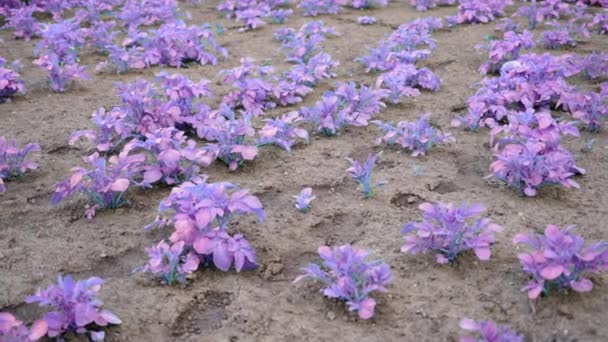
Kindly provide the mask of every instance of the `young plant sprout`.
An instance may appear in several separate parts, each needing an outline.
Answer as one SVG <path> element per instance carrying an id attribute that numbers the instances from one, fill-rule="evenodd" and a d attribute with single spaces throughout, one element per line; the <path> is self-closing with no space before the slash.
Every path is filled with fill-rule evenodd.
<path id="1" fill-rule="evenodd" d="M 363 193 L 366 198 L 372 197 L 374 193 L 373 190 L 385 184 L 384 182 L 374 184 L 372 181 L 372 172 L 375 165 L 376 159 L 380 156 L 382 152 L 377 153 L 379 154 L 374 155 L 370 154 L 364 164 L 350 158 L 345 159 L 351 163 L 351 167 L 345 171 L 350 175 L 352 179 L 356 181 L 361 185 Z"/>

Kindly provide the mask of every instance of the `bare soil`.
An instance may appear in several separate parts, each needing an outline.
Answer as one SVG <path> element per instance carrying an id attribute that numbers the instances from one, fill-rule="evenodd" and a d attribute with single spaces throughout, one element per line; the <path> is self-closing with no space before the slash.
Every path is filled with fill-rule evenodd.
<path id="1" fill-rule="evenodd" d="M 402 150 L 372 147 L 379 133 L 375 127 L 347 130 L 335 138 L 316 137 L 290 154 L 275 148 L 264 148 L 256 160 L 235 173 L 218 164 L 206 170 L 212 181 L 230 181 L 250 190 L 262 200 L 269 219 L 264 224 L 248 218 L 238 221 L 235 229 L 245 234 L 257 251 L 261 268 L 256 271 L 240 273 L 203 269 L 185 286 L 166 287 L 145 275 L 133 275 L 132 270 L 146 262 L 145 248 L 169 236 L 169 229 L 146 232 L 142 228 L 154 219 L 159 201 L 170 193 L 169 187 L 133 192 L 131 206 L 112 211 L 101 211 L 90 224 L 83 216 L 83 199 L 75 198 L 53 208 L 49 203 L 55 183 L 69 176 L 70 169 L 81 164 L 81 158 L 91 152 L 85 144 L 74 148 L 66 144 L 72 131 L 91 127 L 90 116 L 95 109 L 119 103 L 112 83 L 133 81 L 140 76 L 151 80 L 162 67 L 119 75 L 108 73 L 94 75 L 93 82 L 78 83 L 63 94 L 51 93 L 42 73 L 31 66 L 33 42 L 12 40 L 12 32 L 0 31 L 5 43 L 0 50 L 6 60 L 21 59 L 26 67 L 23 72 L 29 93 L 0 106 L 0 136 L 15 137 L 22 143 L 40 142 L 39 169 L 7 184 L 8 191 L 0 197 L 0 311 L 10 310 L 29 323 L 42 311 L 23 302 L 25 297 L 54 281 L 58 272 L 81 278 L 97 275 L 107 280 L 101 294 L 106 306 L 120 316 L 124 324 L 108 329 L 108 341 L 456 341 L 460 333 L 458 323 L 461 318 L 492 319 L 523 332 L 527 341 L 604 341 L 608 340 L 608 288 L 605 277 L 594 277 L 595 287 L 591 293 L 557 293 L 532 304 L 520 290 L 527 280 L 520 268 L 512 238 L 518 232 L 541 231 L 547 224 L 578 225 L 577 231 L 591 241 L 608 240 L 608 130 L 565 142 L 588 175 L 577 178 L 582 189 L 544 188 L 536 198 L 522 198 L 513 190 L 485 179 L 492 156 L 486 130 L 475 133 L 450 128 L 450 119 L 465 108 L 465 100 L 475 92 L 474 84 L 482 79 L 477 70 L 486 57 L 473 48 L 494 32 L 492 25 L 467 25 L 435 32 L 438 47 L 424 64 L 439 75 L 444 83 L 439 93 L 427 93 L 386 109 L 378 117 L 385 121 L 414 120 L 427 111 L 432 114 L 432 123 L 457 137 L 455 145 L 433 149 L 426 157 L 414 158 Z M 479 262 L 473 255 L 464 255 L 455 265 L 436 265 L 433 255 L 404 255 L 398 251 L 402 243 L 400 229 L 404 223 L 421 219 L 416 205 L 424 201 L 485 203 L 489 217 L 504 227 L 489 262 Z M 316 259 L 317 246 L 348 243 L 364 246 L 391 265 L 394 278 L 387 294 L 378 295 L 377 314 L 369 321 L 360 321 L 341 304 L 323 297 L 316 283 L 291 284 L 301 267 Z M 376 79 L 353 61 L 399 25 L 421 16 L 454 15 L 455 7 L 440 8 L 423 14 L 414 11 L 405 0 L 391 2 L 387 8 L 370 11 L 345 10 L 341 15 L 317 17 L 343 34 L 323 43 L 325 50 L 341 63 L 338 80 L 353 80 L 372 85 Z M 271 34 L 280 26 L 268 25 L 256 31 L 242 33 L 235 22 L 218 17 L 215 0 L 198 5 L 180 5 L 192 13 L 192 23 L 218 22 L 228 29 L 219 39 L 230 51 L 231 57 L 216 66 L 194 66 L 176 71 L 195 79 L 215 79 L 218 71 L 237 66 L 241 57 L 250 56 L 260 61 L 271 59 L 279 71 L 289 67 Z M 385 149 L 377 167 L 374 179 L 389 181 L 373 198 L 364 200 L 344 171 L 349 166 L 344 157 L 364 158 L 370 152 Z M 292 196 L 308 185 L 318 196 L 310 213 L 302 214 L 293 209 Z M 578 45 L 574 52 L 607 51 L 608 39 L 595 36 L 591 42 Z M 312 105 L 333 82 L 323 82 L 301 105 Z M 308 20 L 298 9 L 285 24 L 296 29 Z M 360 15 L 373 15 L 380 21 L 374 26 L 359 26 L 355 20 Z M 580 152 L 583 142 L 595 138 L 595 148 L 589 153 Z M 104 57 L 84 54 L 83 63 L 92 66 Z M 268 113 L 274 116 L 286 111 L 282 108 Z M 414 167 L 423 167 L 422 175 L 415 175 Z"/>

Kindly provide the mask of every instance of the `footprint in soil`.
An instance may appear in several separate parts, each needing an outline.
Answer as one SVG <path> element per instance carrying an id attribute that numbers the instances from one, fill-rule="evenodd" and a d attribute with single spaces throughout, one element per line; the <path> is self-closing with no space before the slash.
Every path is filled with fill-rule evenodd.
<path id="1" fill-rule="evenodd" d="M 171 330 L 172 336 L 181 336 L 191 334 L 203 334 L 218 329 L 222 327 L 222 321 L 227 318 L 225 307 L 231 304 L 232 298 L 232 294 L 228 292 L 207 291 L 194 299 L 179 315 L 172 326 Z"/>
<path id="2" fill-rule="evenodd" d="M 399 208 L 406 208 L 416 206 L 421 203 L 425 201 L 425 199 L 415 194 L 411 193 L 398 193 L 391 198 L 390 202 L 394 205 Z"/>
<path id="3" fill-rule="evenodd" d="M 453 182 L 449 181 L 439 181 L 438 183 L 432 184 L 428 184 L 426 185 L 428 190 L 441 194 L 446 194 L 458 191 L 461 189 Z"/>

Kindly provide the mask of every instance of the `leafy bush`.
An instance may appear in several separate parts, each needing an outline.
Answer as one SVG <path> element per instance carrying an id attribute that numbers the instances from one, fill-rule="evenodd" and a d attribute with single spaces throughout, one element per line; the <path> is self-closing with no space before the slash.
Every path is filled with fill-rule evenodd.
<path id="1" fill-rule="evenodd" d="M 185 242 L 179 241 L 171 246 L 164 241 L 162 241 L 157 245 L 145 249 L 150 259 L 147 264 L 135 270 L 137 272 L 145 272 L 150 273 L 160 278 L 163 284 L 171 285 L 177 281 L 181 283 L 186 282 L 186 276 L 197 270 L 200 262 L 199 256 L 191 252 L 185 255 L 184 250 Z"/>
<path id="2" fill-rule="evenodd" d="M 24 175 L 24 173 L 30 170 L 35 170 L 39 165 L 27 157 L 31 153 L 40 151 L 40 145 L 33 143 L 27 144 L 22 148 L 18 146 L 16 140 L 8 141 L 3 135 L 0 139 L 0 193 L 6 192 L 6 188 L 3 181 L 5 181 L 20 177 Z"/>
<path id="3" fill-rule="evenodd" d="M 184 245 L 183 251 L 194 251 L 201 257 L 202 261 L 212 263 L 221 270 L 227 271 L 233 263 L 238 270 L 256 268 L 255 252 L 248 242 L 239 234 L 232 236 L 227 232 L 228 226 L 236 216 L 253 214 L 261 221 L 265 220 L 265 215 L 261 203 L 258 198 L 249 194 L 247 190 L 242 190 L 235 185 L 227 182 L 207 183 L 207 175 L 200 178 L 195 178 L 174 188 L 168 198 L 162 201 L 159 207 L 159 215 L 146 229 L 161 226 L 172 225 L 175 230 L 169 239 L 175 244 L 181 241 Z"/>
<path id="4" fill-rule="evenodd" d="M 416 122 L 409 122 L 403 121 L 398 123 L 396 127 L 389 123 L 384 123 L 380 121 L 373 121 L 382 131 L 384 135 L 376 140 L 376 143 L 379 144 L 383 142 L 390 146 L 399 143 L 402 147 L 412 151 L 412 156 L 425 155 L 427 151 L 437 144 L 446 143 L 452 143 L 456 141 L 451 134 L 442 132 L 432 127 L 428 122 L 430 114 L 425 114 Z"/>
<path id="5" fill-rule="evenodd" d="M 322 291 L 325 296 L 345 301 L 350 311 L 357 311 L 360 319 L 370 319 L 374 314 L 376 302 L 370 295 L 374 291 L 385 292 L 387 286 L 392 279 L 390 268 L 387 264 L 379 260 L 366 261 L 371 252 L 349 245 L 331 248 L 326 246 L 319 247 L 318 252 L 323 261 L 322 265 L 311 263 L 308 267 L 303 269 L 304 274 L 297 277 L 294 282 L 297 282 L 305 278 L 310 278 L 322 282 L 325 286 Z"/>
<path id="6" fill-rule="evenodd" d="M 86 209 L 85 214 L 90 221 L 93 218 L 97 209 L 113 209 L 118 208 L 128 203 L 125 197 L 125 193 L 131 184 L 137 184 L 136 179 L 140 177 L 145 158 L 143 154 L 128 155 L 128 151 L 124 151 L 117 156 L 112 156 L 108 158 L 100 157 L 97 152 L 83 160 L 90 165 L 91 169 L 80 167 L 72 168 L 73 173 L 70 178 L 62 182 L 58 183 L 52 198 L 51 203 L 56 205 L 63 200 L 75 194 L 80 193 L 86 196 L 92 205 Z"/>
<path id="7" fill-rule="evenodd" d="M 47 323 L 43 320 L 39 320 L 34 323 L 30 329 L 21 321 L 16 319 L 12 314 L 5 312 L 0 312 L 0 340 L 7 342 L 30 342 L 37 341 L 45 335 L 48 329 Z"/>
<path id="8" fill-rule="evenodd" d="M 548 295 L 551 288 L 563 289 L 570 288 L 577 292 L 587 292 L 592 290 L 593 284 L 586 276 L 590 273 L 597 273 L 608 270 L 608 243 L 600 242 L 584 247 L 584 239 L 571 232 L 575 226 L 569 226 L 563 229 L 553 225 L 548 225 L 545 229 L 544 234 L 517 234 L 513 241 L 517 244 L 524 244 L 531 248 L 531 252 L 519 254 L 519 258 L 524 272 L 529 274 L 532 279 L 521 291 L 527 291 L 529 298 L 534 299 L 542 294 Z"/>
<path id="9" fill-rule="evenodd" d="M 121 324 L 121 320 L 113 313 L 102 308 L 103 302 L 96 297 L 104 281 L 96 277 L 75 281 L 69 276 L 63 277 L 59 274 L 57 285 L 51 285 L 45 290 L 38 289 L 35 294 L 26 299 L 26 303 L 37 303 L 42 307 L 50 306 L 52 311 L 46 313 L 43 318 L 48 328 L 47 337 L 61 339 L 61 336 L 68 332 L 80 334 L 87 334 L 94 341 L 104 340 L 105 332 L 91 330 L 94 324 L 95 329 L 113 324 Z"/>
<path id="10" fill-rule="evenodd" d="M 292 147 L 298 139 L 301 139 L 308 143 L 309 137 L 308 132 L 304 129 L 296 127 L 297 125 L 303 121 L 298 112 L 290 112 L 277 119 L 265 119 L 266 124 L 259 132 L 260 137 L 257 141 L 258 145 L 265 145 L 274 144 L 290 152 Z"/>
<path id="11" fill-rule="evenodd" d="M 17 93 L 26 94 L 25 82 L 21 79 L 21 75 L 17 71 L 11 69 L 19 69 L 15 67 L 10 68 L 6 65 L 6 61 L 0 57 L 0 104 L 6 102 L 9 98 Z M 12 64 L 14 64 L 18 65 L 18 62 Z"/>
<path id="12" fill-rule="evenodd" d="M 480 260 L 489 260 L 491 253 L 491 246 L 495 241 L 495 233 L 502 231 L 502 227 L 492 222 L 487 218 L 479 218 L 472 224 L 466 221 L 485 212 L 485 208 L 481 204 L 463 205 L 457 207 L 452 204 L 436 203 L 423 203 L 419 207 L 423 215 L 423 222 L 413 222 L 406 224 L 402 230 L 406 241 L 400 251 L 415 254 L 422 252 L 433 251 L 437 252 L 436 257 L 437 262 L 441 264 L 452 262 L 462 253 L 472 249 Z"/>
<path id="13" fill-rule="evenodd" d="M 477 332 L 479 337 L 463 336 L 460 338 L 460 342 L 524 342 L 524 337 L 517 332 L 512 330 L 505 326 L 500 326 L 490 320 L 477 322 L 468 318 L 466 318 L 460 321 L 460 327 L 465 330 L 473 332 Z"/>

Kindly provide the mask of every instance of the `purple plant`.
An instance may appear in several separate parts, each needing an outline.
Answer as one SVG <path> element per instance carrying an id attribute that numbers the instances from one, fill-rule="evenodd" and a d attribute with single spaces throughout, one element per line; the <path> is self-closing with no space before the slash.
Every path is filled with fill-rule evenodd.
<path id="1" fill-rule="evenodd" d="M 86 42 L 85 30 L 80 27 L 81 23 L 74 18 L 70 19 L 64 20 L 51 24 L 44 24 L 41 33 L 42 39 L 37 44 L 34 50 L 34 54 L 38 56 L 42 59 L 46 56 L 56 56 L 57 60 L 56 64 L 66 65 L 70 65 L 78 62 L 78 52 L 81 47 L 85 46 Z"/>
<path id="2" fill-rule="evenodd" d="M 546 24 L 555 28 L 544 32 L 541 41 L 545 48 L 551 49 L 555 49 L 566 46 L 576 46 L 579 39 L 586 39 L 590 38 L 590 34 L 585 23 L 577 23 L 577 19 L 570 19 L 567 24 L 563 25 L 555 21 Z"/>
<path id="3" fill-rule="evenodd" d="M 215 230 L 203 234 L 201 238 L 194 243 L 194 250 L 201 255 L 208 264 L 213 263 L 219 269 L 225 272 L 234 264 L 236 271 L 256 269 L 258 266 L 256 262 L 256 254 L 254 249 L 244 237 L 240 234 L 232 236 L 223 230 Z"/>
<path id="4" fill-rule="evenodd" d="M 507 6 L 513 5 L 513 0 L 460 0 L 460 3 L 458 7 L 458 15 L 447 18 L 447 22 L 451 25 L 465 24 L 469 23 L 487 23 L 493 21 L 497 18 L 505 15 L 505 10 Z"/>
<path id="5" fill-rule="evenodd" d="M 140 176 L 145 158 L 144 154 L 128 155 L 128 151 L 123 151 L 119 156 L 112 156 L 107 159 L 99 156 L 97 152 L 88 157 L 84 158 L 85 162 L 91 165 L 92 169 L 88 169 L 81 167 L 72 168 L 73 173 L 70 178 L 58 184 L 51 201 L 54 206 L 66 198 L 78 193 L 85 195 L 93 204 L 86 209 L 85 214 L 90 221 L 93 218 L 97 209 L 111 209 L 118 208 L 128 203 L 124 196 L 127 190 L 132 183 L 136 183 L 136 179 Z"/>
<path id="6" fill-rule="evenodd" d="M 348 83 L 338 83 L 334 91 L 326 92 L 321 99 L 312 107 L 301 109 L 301 115 L 307 120 L 311 121 L 315 125 L 317 130 L 327 136 L 333 136 L 345 126 L 350 125 L 358 127 L 368 125 L 369 120 L 386 105 L 381 101 L 387 96 L 387 91 L 383 89 L 373 89 L 362 85 L 358 86 L 353 82 Z"/>
<path id="7" fill-rule="evenodd" d="M 502 227 L 492 222 L 487 218 L 479 218 L 472 224 L 466 221 L 483 213 L 486 209 L 480 204 L 464 205 L 457 207 L 452 204 L 436 203 L 423 203 L 419 207 L 422 212 L 423 222 L 412 222 L 405 225 L 401 232 L 405 235 L 405 242 L 400 251 L 415 254 L 422 252 L 431 251 L 437 252 L 436 261 L 441 264 L 452 262 L 462 253 L 469 250 L 473 250 L 476 256 L 481 260 L 489 260 L 491 253 L 491 246 L 495 241 L 495 233 L 502 231 Z"/>
<path id="8" fill-rule="evenodd" d="M 4 137 L 0 137 L 0 193 L 6 192 L 6 188 L 4 185 L 4 180 L 9 180 L 23 176 L 25 172 L 36 169 L 39 165 L 27 158 L 30 153 L 40 151 L 40 145 L 33 143 L 28 144 L 22 148 L 18 146 L 16 140 L 9 141 Z"/>
<path id="9" fill-rule="evenodd" d="M 525 31 L 520 34 L 513 31 L 508 31 L 504 33 L 503 39 L 497 40 L 492 40 L 485 46 L 480 47 L 488 51 L 489 55 L 489 61 L 484 63 L 480 68 L 480 71 L 484 74 L 498 72 L 506 62 L 518 59 L 522 49 L 529 49 L 535 46 L 533 34 L 529 31 Z"/>
<path id="10" fill-rule="evenodd" d="M 84 33 L 87 39 L 87 45 L 94 47 L 98 52 L 104 53 L 108 51 L 110 46 L 113 46 L 114 41 L 118 35 L 120 31 L 115 30 L 116 22 L 112 21 L 105 22 L 100 20 L 92 23 L 89 28 L 84 28 Z"/>
<path id="11" fill-rule="evenodd" d="M 388 6 L 388 4 L 389 0 L 351 0 L 349 5 L 356 9 L 368 9 L 380 7 L 384 7 Z"/>
<path id="12" fill-rule="evenodd" d="M 26 303 L 38 303 L 41 307 L 50 306 L 52 311 L 46 313 L 43 319 L 48 327 L 47 337 L 61 339 L 62 335 L 68 332 L 73 332 L 79 334 L 88 334 L 92 341 L 102 341 L 105 336 L 105 332 L 91 330 L 91 325 L 98 327 L 121 324 L 121 320 L 113 313 L 102 308 L 103 302 L 96 297 L 104 281 L 96 277 L 92 277 L 85 280 L 74 281 L 70 276 L 63 277 L 58 275 L 58 285 L 51 285 L 45 290 L 38 289 L 34 295 L 27 298 Z"/>
<path id="13" fill-rule="evenodd" d="M 561 0 L 548 0 L 542 1 L 538 6 L 536 0 L 532 0 L 531 6 L 522 6 L 515 12 L 514 16 L 520 16 L 528 19 L 529 26 L 532 30 L 536 29 L 537 25 L 549 19 L 560 19 L 562 16 L 572 14 L 569 5 Z"/>
<path id="14" fill-rule="evenodd" d="M 277 9 L 279 10 L 274 10 L 269 13 L 269 16 L 273 24 L 283 24 L 288 17 L 293 13 L 293 10 L 289 9 Z"/>
<path id="15" fill-rule="evenodd" d="M 608 34 L 608 11 L 605 10 L 604 12 L 596 13 L 592 21 L 589 25 L 589 26 L 595 30 L 600 34 Z"/>
<path id="16" fill-rule="evenodd" d="M 415 7 L 416 11 L 426 11 L 432 8 L 434 8 L 438 6 L 445 6 L 452 5 L 456 3 L 456 0 L 410 0 L 410 4 Z"/>
<path id="17" fill-rule="evenodd" d="M 460 327 L 465 330 L 472 332 L 477 332 L 479 337 L 467 336 L 463 336 L 460 338 L 460 342 L 524 342 L 524 337 L 517 332 L 505 326 L 500 326 L 490 320 L 477 322 L 468 318 L 466 318 L 460 321 Z"/>
<path id="18" fill-rule="evenodd" d="M 11 70 L 14 69 L 19 69 L 17 68 L 8 68 L 4 59 L 0 56 L 0 104 L 6 102 L 9 98 L 17 93 L 25 94 L 26 92 L 25 84 L 17 70 Z M 17 66 L 19 62 L 14 62 L 15 66 Z"/>
<path id="19" fill-rule="evenodd" d="M 378 20 L 374 17 L 368 16 L 362 16 L 357 18 L 357 22 L 361 25 L 371 25 L 376 23 L 377 21 Z"/>
<path id="20" fill-rule="evenodd" d="M 146 164 L 143 168 L 143 186 L 151 186 L 152 184 L 160 181 L 169 185 L 178 184 L 191 179 L 199 174 L 200 166 L 207 167 L 213 160 L 213 156 L 209 155 L 207 151 L 197 148 L 195 141 L 187 139 L 184 132 L 180 131 L 175 128 L 164 128 L 144 135 L 143 140 L 135 139 L 130 141 L 125 147 L 125 151 L 136 151 L 143 150 L 147 152 L 148 158 Z"/>
<path id="21" fill-rule="evenodd" d="M 312 195 L 312 188 L 308 187 L 306 188 L 305 188 L 300 192 L 298 196 L 293 196 L 293 198 L 297 200 L 296 201 L 295 206 L 297 210 L 303 213 L 307 213 L 310 209 L 310 205 L 313 200 L 316 199 L 316 196 Z"/>
<path id="22" fill-rule="evenodd" d="M 123 21 L 130 31 L 136 30 L 140 26 L 146 26 L 161 23 L 171 23 L 176 21 L 177 15 L 178 4 L 176 0 L 126 0 L 120 10 L 120 12 L 115 16 L 122 21 Z"/>
<path id="23" fill-rule="evenodd" d="M 433 91 L 438 91 L 440 88 L 441 80 L 429 69 L 425 67 L 419 69 L 413 64 L 408 64 L 404 63 L 398 65 L 393 69 L 379 76 L 376 83 L 376 87 L 388 90 L 387 100 L 391 103 L 395 104 L 400 103 L 402 97 L 412 97 L 420 95 L 420 91 L 417 88 L 427 89 Z"/>
<path id="24" fill-rule="evenodd" d="M 276 31 L 274 35 L 274 39 L 279 41 L 286 56 L 286 61 L 294 63 L 305 64 L 314 56 L 320 54 L 319 48 L 319 44 L 325 40 L 329 36 L 336 36 L 340 34 L 334 28 L 326 26 L 322 21 L 310 21 L 302 26 L 298 31 L 290 28 L 283 28 Z"/>
<path id="25" fill-rule="evenodd" d="M 372 172 L 375 165 L 377 158 L 381 155 L 382 151 L 374 155 L 370 154 L 364 164 L 350 158 L 345 159 L 351 163 L 351 167 L 345 171 L 350 175 L 352 179 L 356 181 L 361 185 L 363 193 L 366 198 L 371 198 L 374 194 L 373 189 L 385 185 L 385 182 L 376 183 L 372 183 Z"/>
<path id="26" fill-rule="evenodd" d="M 593 132 L 597 132 L 608 118 L 608 108 L 605 94 L 600 93 L 591 91 L 592 92 L 586 92 L 574 93 L 563 96 L 560 100 L 563 106 L 567 108 L 572 114 L 573 118 L 577 119 L 586 124 L 589 131 Z"/>
<path id="27" fill-rule="evenodd" d="M 81 138 L 85 138 L 91 142 L 99 152 L 108 153 L 116 151 L 122 143 L 133 136 L 132 132 L 135 131 L 135 127 L 124 120 L 127 113 L 119 108 L 114 108 L 110 111 L 106 112 L 105 108 L 100 108 L 92 114 L 92 120 L 95 125 L 95 130 L 81 130 L 73 132 L 69 141 L 69 145 L 73 145 Z"/>
<path id="28" fill-rule="evenodd" d="M 305 273 L 297 277 L 294 283 L 306 278 L 310 278 L 322 282 L 325 286 L 322 290 L 323 294 L 328 297 L 346 301 L 349 311 L 357 311 L 360 319 L 370 319 L 374 314 L 376 302 L 370 295 L 374 291 L 385 292 L 387 286 L 392 279 L 389 265 L 380 260 L 366 261 L 371 252 L 349 245 L 331 248 L 326 246 L 319 247 L 318 252 L 323 261 L 322 265 L 311 263 L 301 271 Z"/>
<path id="29" fill-rule="evenodd" d="M 90 76 L 86 72 L 84 67 L 75 62 L 71 64 L 64 64 L 56 54 L 51 54 L 49 55 L 43 55 L 36 59 L 33 63 L 40 68 L 47 70 L 48 74 L 47 77 L 52 89 L 56 92 L 64 92 L 70 81 L 77 79 L 89 80 Z"/>
<path id="30" fill-rule="evenodd" d="M 162 25 L 156 29 L 152 29 L 146 32 L 130 32 L 129 36 L 123 43 L 123 47 L 113 46 L 107 47 L 110 55 L 109 63 L 113 64 L 120 73 L 130 68 L 143 69 L 156 65 L 178 67 L 183 67 L 185 63 L 195 62 L 201 65 L 217 64 L 220 57 L 227 57 L 228 51 L 217 42 L 213 29 L 207 24 L 198 26 L 194 25 L 188 26 L 182 22 L 170 22 Z"/>
<path id="31" fill-rule="evenodd" d="M 42 27 L 32 15 L 38 10 L 35 6 L 24 6 L 19 8 L 10 9 L 6 18 L 6 22 L 2 29 L 14 29 L 14 37 L 28 41 L 32 38 L 37 37 L 41 35 Z"/>
<path id="32" fill-rule="evenodd" d="M 304 16 L 317 16 L 323 14 L 338 14 L 343 10 L 343 6 L 347 4 L 347 0 L 303 0 L 299 3 L 298 8 L 304 9 Z"/>
<path id="33" fill-rule="evenodd" d="M 279 146 L 289 152 L 298 139 L 301 139 L 308 143 L 309 137 L 308 132 L 304 129 L 296 127 L 297 125 L 303 121 L 298 112 L 290 112 L 277 119 L 265 119 L 266 124 L 259 132 L 259 138 L 257 142 L 258 146 L 269 145 L 271 144 Z"/>
<path id="34" fill-rule="evenodd" d="M 491 176 L 496 178 L 519 190 L 522 195 L 535 196 L 538 188 L 551 184 L 560 184 L 568 188 L 572 187 L 579 188 L 578 184 L 571 178 L 576 175 L 585 173 L 584 169 L 577 167 L 571 153 L 559 145 L 555 146 L 533 139 L 522 142 L 514 141 L 498 146 L 495 155 L 496 159 L 490 166 Z"/>
<path id="35" fill-rule="evenodd" d="M 442 27 L 441 21 L 433 18 L 418 19 L 402 25 L 390 35 L 387 39 L 380 41 L 378 48 L 369 48 L 370 54 L 356 59 L 366 67 L 366 72 L 375 71 L 388 71 L 403 63 L 413 64 L 418 60 L 427 58 L 435 47 L 436 43 L 430 34 L 436 29 Z"/>
<path id="36" fill-rule="evenodd" d="M 242 58 L 240 66 L 229 70 L 224 70 L 219 73 L 223 76 L 223 83 L 229 85 L 236 89 L 227 94 L 223 99 L 223 103 L 233 109 L 243 108 L 248 113 L 254 115 L 259 115 L 263 114 L 265 110 L 273 108 L 277 105 L 271 99 L 273 88 L 272 83 L 267 79 L 274 73 L 274 69 L 270 66 L 257 66 L 252 59 L 246 58 Z"/>
<path id="37" fill-rule="evenodd" d="M 308 62 L 301 62 L 300 64 L 293 66 L 291 70 L 285 74 L 285 78 L 300 87 L 313 87 L 323 79 L 328 79 L 336 77 L 335 70 L 339 65 L 339 61 L 334 61 L 330 55 L 323 52 L 321 52 L 308 59 Z M 297 92 L 301 96 L 305 96 L 309 92 L 306 88 Z"/>
<path id="38" fill-rule="evenodd" d="M 312 81 L 316 81 L 311 74 L 310 78 L 307 74 L 303 74 L 309 71 L 300 69 L 298 70 L 293 70 L 286 75 L 287 80 L 281 80 L 272 87 L 272 96 L 279 106 L 287 106 L 299 103 L 302 101 L 303 97 L 312 92 L 312 88 L 305 84 L 307 80 L 311 79 Z M 306 65 L 303 65 L 303 69 L 306 69 Z"/>
<path id="39" fill-rule="evenodd" d="M 184 283 L 188 274 L 192 273 L 198 269 L 200 260 L 197 254 L 191 252 L 186 255 L 184 252 L 184 241 L 179 241 L 170 246 L 164 240 L 154 246 L 145 249 L 150 259 L 147 264 L 135 270 L 135 272 L 145 272 L 150 273 L 160 278 L 163 284 L 171 285 L 177 282 Z"/>
<path id="40" fill-rule="evenodd" d="M 45 335 L 48 329 L 46 322 L 43 320 L 39 320 L 34 323 L 30 329 L 21 321 L 15 318 L 12 314 L 5 312 L 0 312 L 0 341 L 7 342 L 30 342 L 37 341 Z"/>
<path id="41" fill-rule="evenodd" d="M 608 77 L 608 54 L 603 54 L 592 52 L 591 54 L 584 56 L 580 56 L 576 62 L 578 66 L 586 77 L 593 80 L 602 78 L 603 79 Z"/>
<path id="42" fill-rule="evenodd" d="M 234 262 L 238 272 L 242 269 L 249 269 L 255 266 L 255 253 L 247 241 L 239 234 L 231 237 L 226 231 L 230 222 L 238 215 L 254 214 L 260 221 L 264 221 L 265 215 L 261 203 L 258 198 L 230 183 L 225 182 L 215 183 L 207 183 L 207 176 L 201 176 L 174 188 L 168 198 L 160 203 L 158 217 L 146 229 L 158 226 L 172 225 L 175 230 L 170 238 L 173 243 L 182 242 L 188 247 L 192 247 L 197 253 L 212 261 L 221 270 L 227 271 Z"/>
<path id="43" fill-rule="evenodd" d="M 468 113 L 463 117 L 457 117 L 453 122 L 454 126 L 464 125 L 470 129 L 475 130 L 489 119 L 499 122 L 505 118 L 510 110 L 520 111 L 556 108 L 560 106 L 560 101 L 577 90 L 566 82 L 565 78 L 575 75 L 580 70 L 574 62 L 573 56 L 569 55 L 555 56 L 548 54 L 537 55 L 533 54 L 522 55 L 518 60 L 506 62 L 501 69 L 500 76 L 496 78 L 487 78 L 483 81 L 480 89 L 468 101 Z"/>
<path id="44" fill-rule="evenodd" d="M 251 114 L 243 113 L 241 117 L 237 119 L 235 113 L 228 107 L 223 104 L 218 113 L 218 116 L 214 126 L 209 127 L 205 127 L 204 135 L 209 141 L 213 141 L 213 143 L 209 143 L 204 147 L 207 151 L 229 166 L 230 170 L 234 171 L 246 161 L 255 159 L 258 152 L 257 146 L 251 144 L 246 141 L 247 137 L 251 137 L 255 135 L 255 131 L 251 125 Z"/>
<path id="45" fill-rule="evenodd" d="M 562 229 L 554 225 L 548 225 L 545 229 L 544 234 L 517 234 L 512 242 L 519 244 L 524 244 L 532 248 L 531 252 L 518 255 L 524 272 L 530 275 L 532 279 L 521 291 L 527 291 L 529 299 L 536 299 L 540 294 L 548 295 L 551 288 L 563 289 L 570 288 L 577 292 L 588 292 L 592 290 L 593 284 L 586 276 L 590 273 L 597 273 L 608 270 L 608 243 L 600 242 L 585 247 L 583 238 L 571 232 L 575 226 L 569 226 Z"/>
<path id="46" fill-rule="evenodd" d="M 450 133 L 444 133 L 430 125 L 428 121 L 430 116 L 429 114 L 425 114 L 416 122 L 409 122 L 403 121 L 398 123 L 396 127 L 389 123 L 384 123 L 380 121 L 371 121 L 381 129 L 384 135 L 376 140 L 376 144 L 380 144 L 383 142 L 390 146 L 395 144 L 399 144 L 403 147 L 412 151 L 412 156 L 425 155 L 427 151 L 436 145 L 444 143 L 451 143 L 455 142 L 455 138 Z"/>

